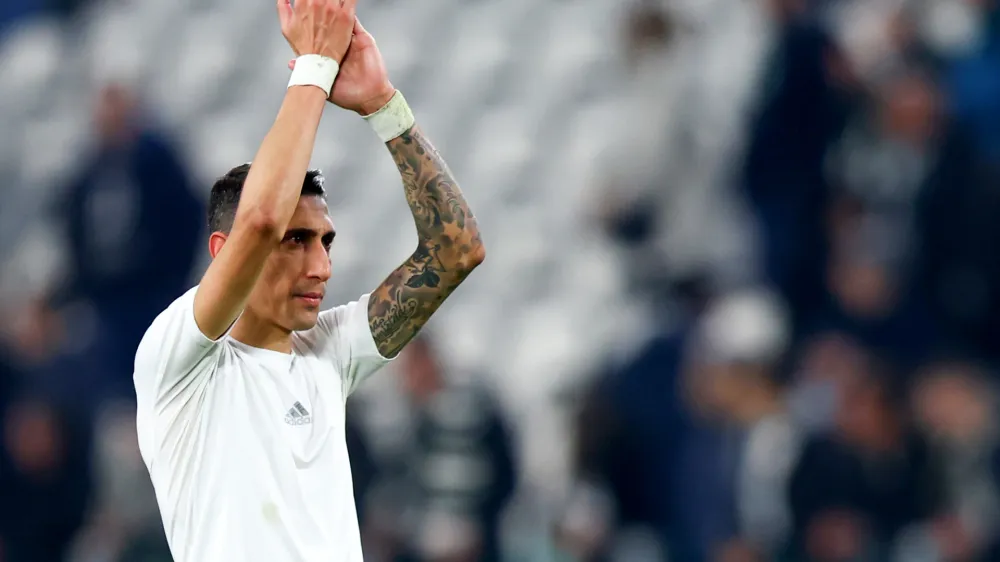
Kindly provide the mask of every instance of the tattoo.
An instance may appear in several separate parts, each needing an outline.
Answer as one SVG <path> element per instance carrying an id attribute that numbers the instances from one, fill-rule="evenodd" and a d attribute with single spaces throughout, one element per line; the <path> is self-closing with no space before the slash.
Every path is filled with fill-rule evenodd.
<path id="1" fill-rule="evenodd" d="M 394 357 L 414 337 L 445 300 L 483 259 L 483 248 L 476 221 L 449 169 L 429 140 L 416 127 L 387 144 L 402 177 L 406 196 L 416 224 L 419 243 L 414 253 L 371 294 L 368 307 L 369 323 L 379 351 L 384 357 Z"/>

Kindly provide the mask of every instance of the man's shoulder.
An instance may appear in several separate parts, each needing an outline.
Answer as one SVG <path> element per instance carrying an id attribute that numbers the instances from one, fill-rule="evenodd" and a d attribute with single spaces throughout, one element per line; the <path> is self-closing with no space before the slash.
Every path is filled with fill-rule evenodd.
<path id="1" fill-rule="evenodd" d="M 175 330 L 183 330 L 185 322 L 189 316 L 192 323 L 194 319 L 193 305 L 197 287 L 195 286 L 181 294 L 156 316 L 147 329 L 138 347 L 136 354 L 138 359 L 141 355 L 147 355 L 162 346 L 170 331 Z"/>

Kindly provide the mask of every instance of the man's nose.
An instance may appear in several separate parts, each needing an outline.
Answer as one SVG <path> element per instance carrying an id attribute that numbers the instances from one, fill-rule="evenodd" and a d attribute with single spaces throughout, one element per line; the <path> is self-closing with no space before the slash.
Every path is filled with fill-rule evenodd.
<path id="1" fill-rule="evenodd" d="M 331 261 L 328 250 L 320 244 L 310 248 L 309 254 L 307 260 L 307 277 L 326 282 L 331 276 Z"/>

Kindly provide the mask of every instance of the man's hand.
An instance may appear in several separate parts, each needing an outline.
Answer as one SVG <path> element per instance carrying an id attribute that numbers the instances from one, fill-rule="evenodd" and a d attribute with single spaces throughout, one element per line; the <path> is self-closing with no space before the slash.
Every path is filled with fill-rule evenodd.
<path id="1" fill-rule="evenodd" d="M 363 116 L 369 115 L 377 111 L 385 105 L 396 92 L 389 80 L 384 62 L 374 39 L 355 17 L 353 31 L 353 38 L 341 65 L 340 71 L 330 96 L 329 101 L 342 108 L 356 112 Z M 290 61 L 289 67 L 294 69 L 294 61 Z"/>
<path id="2" fill-rule="evenodd" d="M 356 0 L 297 0 L 294 9 L 290 0 L 277 0 L 277 8 L 282 33 L 297 56 L 309 54 L 321 55 L 341 63 L 352 41 L 352 35 L 356 19 L 355 12 Z"/>

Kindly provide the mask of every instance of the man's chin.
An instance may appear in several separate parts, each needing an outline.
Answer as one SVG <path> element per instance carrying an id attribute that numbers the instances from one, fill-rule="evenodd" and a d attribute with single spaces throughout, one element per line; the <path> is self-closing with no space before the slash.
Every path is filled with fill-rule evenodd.
<path id="1" fill-rule="evenodd" d="M 304 331 L 312 329 L 317 324 L 319 311 L 306 310 L 308 311 L 300 311 L 295 316 L 293 323 L 292 331 Z"/>

